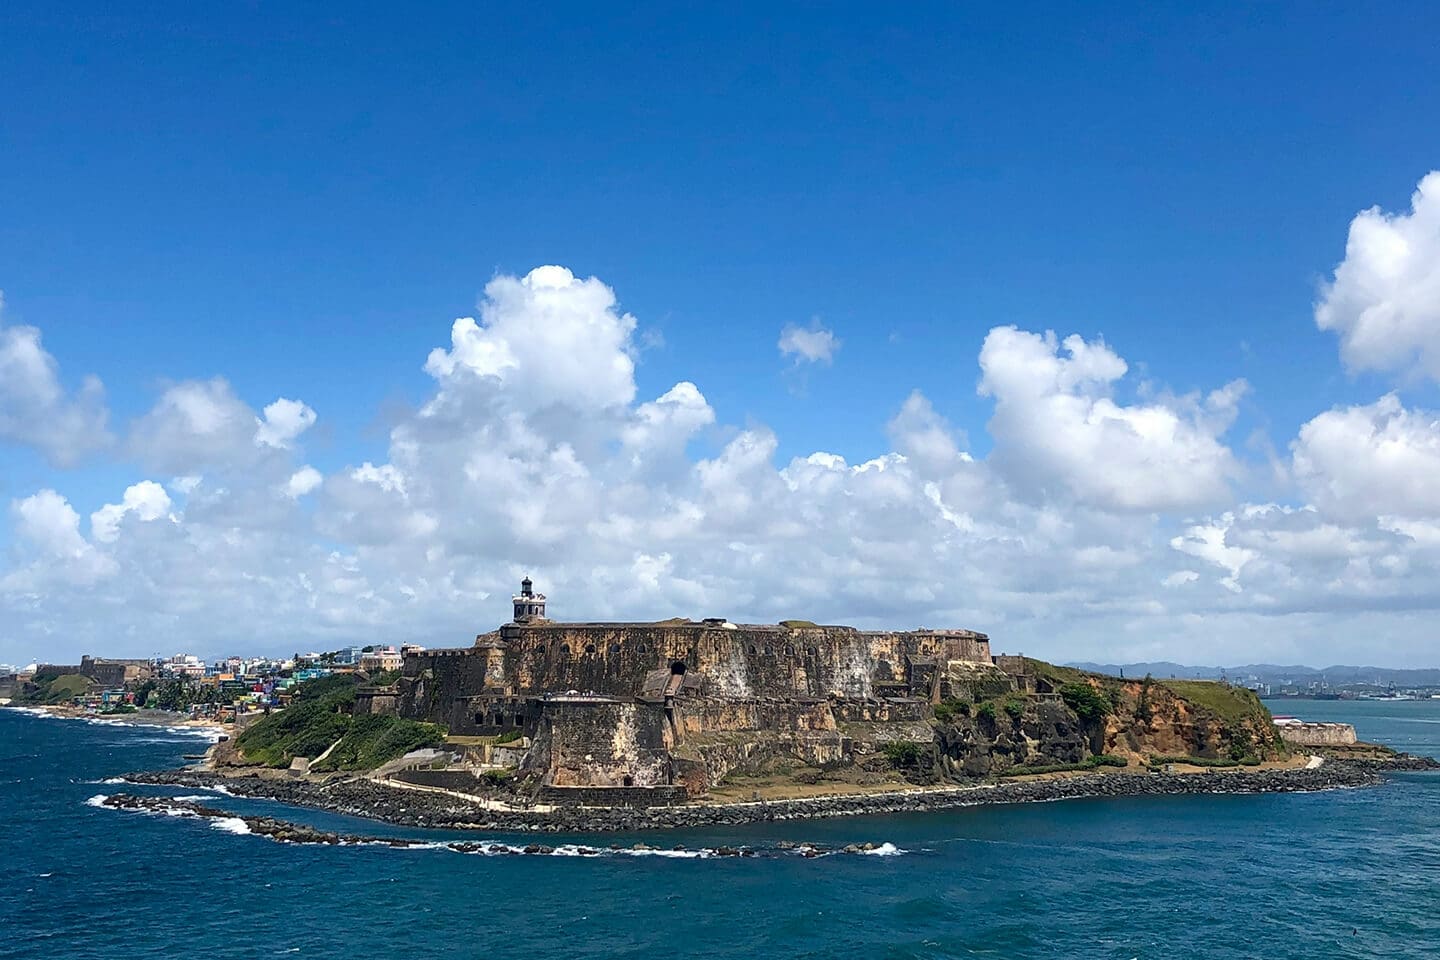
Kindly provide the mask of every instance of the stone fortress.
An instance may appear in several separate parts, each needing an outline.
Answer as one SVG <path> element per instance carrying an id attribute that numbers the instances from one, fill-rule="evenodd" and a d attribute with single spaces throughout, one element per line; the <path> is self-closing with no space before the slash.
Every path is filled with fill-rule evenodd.
<path id="1" fill-rule="evenodd" d="M 514 619 L 466 647 L 407 653 L 400 678 L 390 687 L 362 688 L 356 712 L 387 713 L 443 724 L 453 738 L 498 738 L 519 768 L 552 800 L 623 801 L 622 794 L 646 794 L 639 802 L 674 802 L 702 795 L 732 771 L 754 770 L 771 759 L 790 759 L 822 769 L 853 764 L 897 741 L 932 741 L 931 704 L 950 698 L 979 699 L 1014 689 L 1026 679 L 1011 676 L 992 658 L 988 636 L 968 630 L 869 631 L 792 620 L 772 625 L 734 624 L 722 618 L 635 623 L 554 622 L 546 617 L 546 599 L 527 576 L 513 600 Z"/>

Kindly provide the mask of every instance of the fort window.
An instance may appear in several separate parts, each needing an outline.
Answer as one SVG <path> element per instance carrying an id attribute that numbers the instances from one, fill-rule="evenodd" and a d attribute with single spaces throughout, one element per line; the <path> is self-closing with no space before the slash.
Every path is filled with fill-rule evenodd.
<path id="1" fill-rule="evenodd" d="M 483 713 L 476 713 L 474 716 L 474 722 L 476 726 L 484 726 L 485 716 Z"/>
<path id="2" fill-rule="evenodd" d="M 637 649 L 638 653 L 642 655 L 647 654 L 647 648 L 645 644 L 640 644 Z"/>
<path id="3" fill-rule="evenodd" d="M 769 656 L 773 654 L 773 649 L 771 645 L 767 644 L 765 647 L 765 655 Z"/>
<path id="4" fill-rule="evenodd" d="M 593 654 L 596 652 L 596 648 L 595 644 L 591 643 L 586 645 L 585 650 L 586 654 Z"/>
<path id="5" fill-rule="evenodd" d="M 758 653 L 756 646 L 752 644 L 749 647 L 749 652 L 752 656 Z"/>
<path id="6" fill-rule="evenodd" d="M 624 786 L 629 787 L 634 785 L 634 780 L 633 776 L 627 774 L 623 776 L 622 782 Z"/>
<path id="7" fill-rule="evenodd" d="M 612 654 L 618 654 L 621 652 L 621 648 L 618 643 L 610 644 L 609 652 Z"/>
<path id="8" fill-rule="evenodd" d="M 560 651 L 562 655 L 569 655 L 570 651 L 570 648 L 568 644 L 561 644 Z"/>
<path id="9" fill-rule="evenodd" d="M 682 661 L 677 660 L 671 663 L 671 674 L 674 676 L 685 676 L 687 669 L 686 664 Z"/>
<path id="10" fill-rule="evenodd" d="M 785 647 L 784 652 L 786 656 L 794 656 L 795 652 L 794 646 L 788 643 Z"/>

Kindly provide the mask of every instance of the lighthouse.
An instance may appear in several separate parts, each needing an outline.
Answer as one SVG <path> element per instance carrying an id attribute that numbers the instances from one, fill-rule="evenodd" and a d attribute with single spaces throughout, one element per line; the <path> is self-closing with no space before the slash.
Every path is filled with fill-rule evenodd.
<path id="1" fill-rule="evenodd" d="M 534 592 L 532 579 L 528 575 L 522 578 L 520 592 L 512 597 L 514 608 L 514 622 L 525 622 L 545 618 L 546 610 L 546 598 L 544 594 L 538 594 Z"/>

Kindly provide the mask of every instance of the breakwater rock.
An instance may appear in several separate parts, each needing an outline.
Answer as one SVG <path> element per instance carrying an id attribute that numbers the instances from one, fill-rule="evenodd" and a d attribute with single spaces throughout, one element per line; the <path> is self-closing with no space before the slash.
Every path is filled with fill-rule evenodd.
<path id="1" fill-rule="evenodd" d="M 247 776 L 227 776 L 192 770 L 135 773 L 124 778 L 130 782 L 218 789 L 239 796 L 268 799 L 406 826 L 515 832 L 583 833 L 648 830 L 940 810 L 968 806 L 1089 798 L 1302 792 L 1377 785 L 1393 770 L 1433 769 L 1440 765 L 1422 758 L 1399 758 L 1385 762 L 1331 761 L 1316 769 L 1228 770 L 1189 774 L 1101 774 L 1026 781 L 1006 781 L 977 785 L 739 803 L 696 803 L 670 807 L 641 808 L 561 807 L 546 809 L 503 808 L 451 794 L 397 788 L 366 779 L 345 779 L 324 784 Z"/>
<path id="2" fill-rule="evenodd" d="M 892 844 L 869 842 L 830 846 L 807 842 L 784 841 L 763 847 L 725 845 L 693 848 L 682 845 L 662 847 L 640 842 L 627 845 L 613 844 L 607 847 L 570 843 L 547 844 L 531 843 L 521 845 L 496 842 L 457 841 L 439 842 L 410 838 L 382 837 L 325 831 L 268 816 L 237 816 L 194 800 L 129 794 L 92 797 L 92 805 L 115 810 L 206 820 L 227 832 L 260 836 L 282 843 L 340 846 L 379 846 L 400 849 L 443 849 L 462 854 L 554 856 L 646 856 L 688 858 L 734 857 L 741 858 L 788 856 L 812 858 L 836 855 L 892 856 L 905 853 Z"/>

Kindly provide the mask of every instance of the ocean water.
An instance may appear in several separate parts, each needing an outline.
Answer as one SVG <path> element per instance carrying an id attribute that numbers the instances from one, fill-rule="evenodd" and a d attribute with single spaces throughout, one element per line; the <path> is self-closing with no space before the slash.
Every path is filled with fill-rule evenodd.
<path id="1" fill-rule="evenodd" d="M 92 797 L 139 788 L 99 782 L 128 770 L 173 765 L 205 744 L 189 733 L 44 718 L 0 709 L 0 957 L 99 958 L 423 957 L 428 958 L 772 957 L 1429 958 L 1440 956 L 1440 774 L 1403 774 L 1383 787 L 1302 795 L 1220 796 L 1078 801 L 646 835 L 655 844 L 746 844 L 775 852 L 762 859 L 464 855 L 441 849 L 291 846 L 244 834 L 242 821 L 210 822 L 100 809 Z M 1354 722 L 1363 738 L 1440 756 L 1440 701 L 1387 703 L 1271 703 L 1277 713 Z M 235 812 L 266 810 L 319 826 L 371 834 L 428 836 L 353 819 L 214 795 L 212 804 Z M 888 843 L 887 855 L 801 858 L 775 850 L 781 840 Z M 642 837 L 587 838 L 602 845 Z"/>

